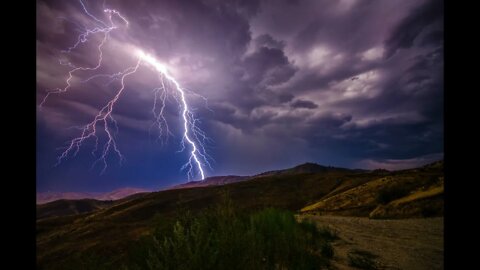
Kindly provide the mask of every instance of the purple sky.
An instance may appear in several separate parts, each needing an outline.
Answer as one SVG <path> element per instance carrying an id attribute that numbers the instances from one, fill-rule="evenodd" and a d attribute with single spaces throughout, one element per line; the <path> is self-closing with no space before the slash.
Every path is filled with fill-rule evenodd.
<path id="1" fill-rule="evenodd" d="M 207 145 L 208 153 L 216 160 L 206 172 L 208 176 L 231 174 L 247 175 L 296 165 L 307 161 L 341 167 L 401 169 L 425 164 L 443 157 L 443 0 L 410 0 L 372 1 L 346 0 L 279 1 L 221 0 L 161 1 L 91 1 L 84 0 L 85 5 L 94 16 L 104 19 L 103 7 L 117 9 L 131 24 L 113 31 L 105 47 L 101 71 L 112 73 L 121 71 L 135 63 L 134 48 L 141 48 L 165 63 L 184 87 L 207 98 L 209 111 L 202 99 L 194 95 L 186 96 L 200 121 L 200 127 L 214 140 Z M 134 186 L 154 189 L 186 181 L 186 173 L 179 170 L 188 158 L 187 153 L 179 153 L 179 108 L 172 103 L 167 106 L 166 117 L 175 133 L 167 146 L 157 142 L 155 131 L 149 130 L 152 123 L 153 89 L 159 84 L 153 71 L 144 67 L 126 80 L 126 88 L 113 112 L 119 128 L 116 142 L 127 160 L 120 167 L 114 155 L 109 157 L 109 166 L 102 176 L 99 167 L 89 168 L 96 158 L 91 155 L 93 141 L 87 142 L 76 157 L 69 158 L 57 167 L 53 166 L 66 143 L 79 134 L 79 130 L 71 127 L 86 125 L 115 93 L 118 85 L 107 85 L 102 78 L 85 83 L 79 82 L 93 74 L 87 72 L 75 74 L 69 92 L 50 96 L 41 110 L 37 110 L 37 191 L 105 191 L 124 186 Z M 85 14 L 78 0 L 37 1 L 37 105 L 49 90 L 65 86 L 69 68 L 59 64 L 59 59 L 68 60 L 77 65 L 95 66 L 98 55 L 96 48 L 101 36 L 95 36 L 70 54 L 60 53 L 76 42 L 80 27 L 94 27 L 92 19 Z"/>

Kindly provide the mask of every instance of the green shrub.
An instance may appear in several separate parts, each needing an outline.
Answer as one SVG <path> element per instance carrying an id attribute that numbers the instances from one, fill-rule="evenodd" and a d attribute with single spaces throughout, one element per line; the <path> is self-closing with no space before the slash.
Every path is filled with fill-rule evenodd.
<path id="1" fill-rule="evenodd" d="M 298 223 L 292 212 L 275 209 L 266 209 L 251 213 L 240 213 L 234 209 L 230 200 L 226 198 L 217 207 L 211 208 L 196 216 L 191 215 L 188 211 L 184 211 L 176 220 L 169 230 L 158 230 L 150 238 L 143 240 L 141 246 L 142 251 L 137 253 L 134 267 L 141 269 L 231 269 L 321 269 L 329 266 L 329 258 L 333 258 L 333 250 L 329 242 L 336 236 L 332 232 L 326 229 L 319 230 L 314 224 L 307 221 Z"/>
<path id="2" fill-rule="evenodd" d="M 409 194 L 409 190 L 405 187 L 403 187 L 398 185 L 396 186 L 391 186 L 381 189 L 377 195 L 377 202 L 381 204 L 387 204 L 392 201 L 400 198 L 405 196 Z"/>

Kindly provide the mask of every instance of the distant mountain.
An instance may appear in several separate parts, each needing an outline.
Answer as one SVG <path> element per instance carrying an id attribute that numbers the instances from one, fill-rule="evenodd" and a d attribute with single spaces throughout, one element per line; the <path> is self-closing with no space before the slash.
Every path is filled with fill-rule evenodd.
<path id="1" fill-rule="evenodd" d="M 333 171 L 338 172 L 359 171 L 363 171 L 361 170 L 355 170 L 344 168 L 329 166 L 325 166 L 314 163 L 305 163 L 303 164 L 302 164 L 286 170 L 286 172 L 293 173 L 310 173 L 329 172 Z"/>
<path id="2" fill-rule="evenodd" d="M 137 193 L 152 192 L 146 189 L 126 187 L 109 192 L 105 193 L 95 192 L 43 192 L 37 193 L 36 204 L 43 204 L 54 201 L 59 200 L 76 200 L 85 199 L 108 200 L 117 200 Z"/>
<path id="3" fill-rule="evenodd" d="M 213 186 L 222 185 L 243 181 L 247 180 L 251 177 L 241 176 L 229 175 L 227 176 L 219 176 L 209 177 L 204 180 L 197 181 L 193 181 L 168 188 L 169 189 L 180 189 L 187 188 L 200 187 Z"/>
<path id="4" fill-rule="evenodd" d="M 125 187 L 127 188 L 123 188 L 115 190 L 111 192 L 102 194 L 95 198 L 95 199 L 100 200 L 116 200 L 124 198 L 134 194 L 141 193 L 152 192 L 149 190 L 139 188 Z"/>
<path id="5" fill-rule="evenodd" d="M 258 174 L 256 177 L 261 176 L 265 176 L 282 175 L 289 174 L 310 173 L 334 172 L 362 172 L 365 170 L 359 170 L 357 169 L 353 170 L 351 169 L 320 165 L 315 163 L 310 163 L 308 162 L 288 169 L 270 171 Z"/>
<path id="6" fill-rule="evenodd" d="M 52 192 L 48 191 L 50 192 L 38 192 L 36 198 L 37 205 L 38 204 L 42 204 L 58 200 L 66 199 L 67 200 L 78 200 L 82 199 L 93 198 L 101 194 L 99 193 L 75 192 Z"/>
<path id="7" fill-rule="evenodd" d="M 308 173 L 336 172 L 367 172 L 359 169 L 353 170 L 344 168 L 340 168 L 328 166 L 324 166 L 314 163 L 305 163 L 288 169 L 271 171 L 264 172 L 253 176 L 236 176 L 234 175 L 209 177 L 204 180 L 196 181 L 192 181 L 187 183 L 176 185 L 172 187 L 166 188 L 166 190 L 175 189 L 179 189 L 199 187 L 216 186 L 229 184 L 239 182 L 255 179 L 261 177 L 277 175 L 286 175 Z"/>

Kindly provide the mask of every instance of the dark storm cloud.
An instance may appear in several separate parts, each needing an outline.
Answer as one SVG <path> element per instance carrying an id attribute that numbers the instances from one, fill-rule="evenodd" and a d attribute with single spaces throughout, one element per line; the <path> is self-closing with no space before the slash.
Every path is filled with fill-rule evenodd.
<path id="1" fill-rule="evenodd" d="M 437 31 L 432 31 L 425 35 L 422 39 L 420 43 L 421 47 L 422 46 L 434 45 L 435 46 L 443 43 L 444 35 L 443 30 L 435 30 Z"/>
<path id="2" fill-rule="evenodd" d="M 305 100 L 298 99 L 300 100 L 295 100 L 295 101 L 291 103 L 291 107 L 294 108 L 302 108 L 313 109 L 318 108 L 318 105 L 311 101 Z"/>
<path id="3" fill-rule="evenodd" d="M 423 162 L 422 156 L 431 157 L 443 152 L 443 1 L 429 0 L 361 1 L 357 0 L 283 1 L 262 0 L 207 1 L 121 1 L 106 1 L 106 7 L 118 9 L 131 23 L 111 33 L 99 72 L 106 73 L 118 72 L 136 63 L 134 51 L 139 48 L 154 55 L 168 66 L 185 88 L 208 98 L 208 110 L 203 99 L 193 95 L 187 95 L 207 134 L 216 142 L 208 149 L 217 162 L 210 174 L 223 173 L 245 174 L 311 161 L 340 166 L 359 166 L 370 167 L 374 164 L 410 164 Z M 142 168 L 142 177 L 166 183 L 166 179 L 181 180 L 184 175 L 178 172 L 186 156 L 170 154 L 179 149 L 158 149 L 149 144 L 157 134 L 151 130 L 153 97 L 152 89 L 158 86 L 157 78 L 151 70 L 142 67 L 138 73 L 129 77 L 125 90 L 114 113 L 119 125 L 118 139 L 132 170 L 137 165 Z M 98 59 L 97 44 L 101 36 L 92 36 L 92 43 L 86 43 L 69 55 L 60 52 L 76 42 L 79 29 L 93 26 L 91 18 L 85 16 L 78 1 L 45 0 L 37 2 L 37 103 L 41 102 L 47 90 L 64 87 L 69 68 L 59 64 L 59 58 L 77 65 L 96 66 Z M 67 93 L 52 96 L 38 114 L 37 125 L 42 134 L 41 144 L 60 146 L 77 134 L 71 127 L 88 123 L 115 92 L 119 85 L 104 78 L 81 83 L 89 72 L 80 72 L 72 77 L 72 86 Z M 172 98 L 166 109 L 166 115 L 173 131 L 178 130 L 178 108 Z M 54 173 L 40 170 L 39 181 L 52 184 L 67 176 L 65 171 Z M 95 16 L 102 16 L 102 1 L 83 1 Z M 118 168 L 108 177 L 131 181 L 125 178 L 134 174 Z M 77 178 L 101 179 L 99 175 L 79 173 Z M 51 159 L 58 153 L 41 148 L 42 153 Z M 168 160 L 159 172 L 157 166 L 164 160 Z M 80 161 L 89 164 L 88 154 Z M 142 156 L 153 159 L 142 163 Z"/>
<path id="4" fill-rule="evenodd" d="M 387 58 L 394 54 L 398 49 L 405 48 L 410 48 L 417 37 L 428 27 L 434 24 L 439 24 L 443 23 L 443 0 L 432 0 L 426 2 L 412 11 L 398 26 L 394 28 L 390 36 L 385 42 L 387 47 L 386 54 Z M 429 33 L 425 40 L 424 38 L 422 46 L 432 42 L 436 45 L 440 44 L 443 39 L 442 37 L 443 31 L 437 30 Z"/>
<path id="5" fill-rule="evenodd" d="M 285 48 L 285 42 L 274 40 L 271 36 L 267 34 L 263 34 L 263 35 L 258 36 L 254 41 L 257 49 L 262 47 L 273 48 L 277 49 L 282 50 Z"/>
<path id="6" fill-rule="evenodd" d="M 262 46 L 251 55 L 247 56 L 243 65 L 247 71 L 245 81 L 251 84 L 257 85 L 261 84 L 262 85 L 269 86 L 279 84 L 288 81 L 293 76 L 296 71 L 287 58 L 281 49 L 274 48 L 270 48 Z"/>

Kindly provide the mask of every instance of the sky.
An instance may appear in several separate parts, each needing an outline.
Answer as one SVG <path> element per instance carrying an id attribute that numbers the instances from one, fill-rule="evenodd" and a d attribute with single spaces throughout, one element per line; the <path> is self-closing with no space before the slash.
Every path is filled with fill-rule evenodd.
<path id="1" fill-rule="evenodd" d="M 181 108 L 171 96 L 165 106 L 164 115 L 171 131 L 171 135 L 160 137 L 152 110 L 155 99 L 154 89 L 159 86 L 158 74 L 150 67 L 141 64 L 137 72 L 125 79 L 125 87 L 112 111 L 119 132 L 115 133 L 116 145 L 124 157 L 123 163 L 112 150 L 106 157 L 107 169 L 102 173 L 103 163 L 96 162 L 101 152 L 92 153 L 96 142 L 93 138 L 85 141 L 75 156 L 71 153 L 57 165 L 58 158 L 70 141 L 81 134 L 80 128 L 92 121 L 101 108 L 118 93 L 120 82 L 100 77 L 84 81 L 95 74 L 115 74 L 135 65 L 139 58 L 134 52 L 140 49 L 158 59 L 187 91 L 186 99 L 201 128 L 210 139 L 203 144 L 210 158 L 211 168 L 205 165 L 205 176 L 228 175 L 250 175 L 270 170 L 287 168 L 306 162 L 339 167 L 372 169 L 381 168 L 392 170 L 416 167 L 443 158 L 444 144 L 443 31 L 443 1 L 437 0 L 310 0 L 240 0 L 232 1 L 210 0 L 165 0 L 108 1 L 82 0 L 88 15 L 79 0 L 39 0 L 37 4 L 36 30 L 37 162 L 37 191 L 108 191 L 123 187 L 140 187 L 154 190 L 188 181 L 187 172 L 180 169 L 189 159 L 189 147 L 180 153 L 182 134 Z M 115 9 L 129 22 L 127 26 L 117 15 L 112 22 L 119 27 L 111 32 L 102 48 L 102 61 L 98 70 L 81 70 L 73 74 L 68 91 L 52 95 L 40 106 L 49 91 L 64 87 L 72 66 L 94 67 L 98 62 L 103 33 L 93 33 L 68 54 L 64 51 L 75 44 L 84 29 L 94 29 L 100 24 L 93 19 L 107 21 L 105 9 Z M 98 124 L 100 149 L 107 138 Z"/>

